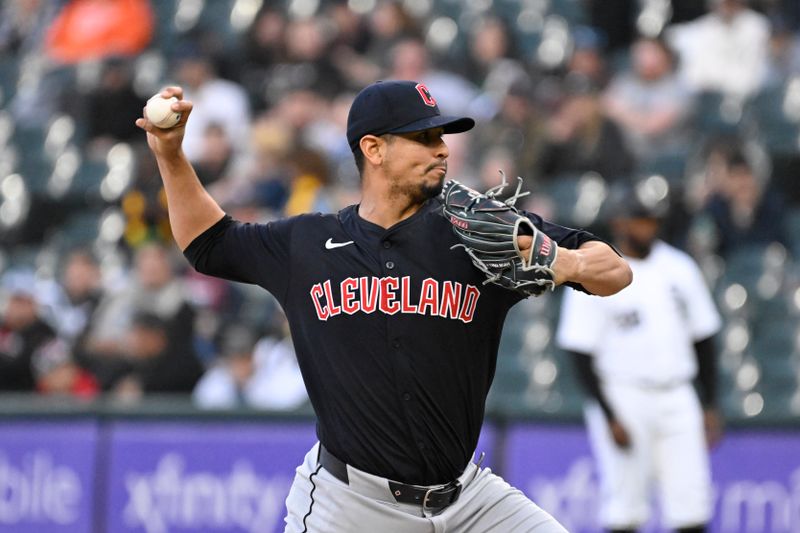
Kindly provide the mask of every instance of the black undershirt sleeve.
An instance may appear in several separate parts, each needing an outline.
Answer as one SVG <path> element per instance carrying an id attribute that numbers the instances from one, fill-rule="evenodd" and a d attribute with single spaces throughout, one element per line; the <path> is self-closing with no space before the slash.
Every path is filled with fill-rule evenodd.
<path id="1" fill-rule="evenodd" d="M 702 404 L 705 408 L 711 408 L 716 406 L 717 398 L 717 367 L 716 350 L 713 336 L 699 341 L 694 344 L 697 360 L 698 371 L 697 376 L 697 380 L 699 396 Z"/>
<path id="2" fill-rule="evenodd" d="M 572 351 L 568 351 L 576 368 L 578 380 L 585 393 L 598 402 L 606 417 L 610 421 L 614 419 L 615 415 L 602 392 L 600 388 L 599 379 L 592 365 L 592 357 L 588 354 Z"/>

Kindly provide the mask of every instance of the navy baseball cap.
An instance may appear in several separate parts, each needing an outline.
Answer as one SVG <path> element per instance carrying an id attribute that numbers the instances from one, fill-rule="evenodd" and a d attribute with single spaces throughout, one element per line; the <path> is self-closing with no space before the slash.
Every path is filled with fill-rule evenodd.
<path id="1" fill-rule="evenodd" d="M 388 133 L 408 133 L 432 128 L 443 127 L 445 133 L 459 133 L 469 130 L 475 125 L 475 121 L 468 117 L 442 116 L 436 101 L 424 84 L 413 81 L 379 81 L 366 87 L 355 97 L 349 112 L 347 126 L 347 138 L 351 149 L 355 151 L 364 135 L 370 134 L 378 136 Z"/>
<path id="2" fill-rule="evenodd" d="M 670 206 L 668 194 L 669 189 L 662 195 L 654 194 L 653 187 L 648 184 L 646 179 L 635 184 L 627 184 L 613 188 L 606 201 L 605 207 L 609 219 L 641 219 L 639 218 L 662 220 L 666 218 Z"/>

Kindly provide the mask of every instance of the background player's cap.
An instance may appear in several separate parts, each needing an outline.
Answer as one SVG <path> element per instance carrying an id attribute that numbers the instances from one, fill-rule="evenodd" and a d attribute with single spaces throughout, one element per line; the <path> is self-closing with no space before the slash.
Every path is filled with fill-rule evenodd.
<path id="1" fill-rule="evenodd" d="M 627 219 L 644 218 L 662 220 L 667 216 L 670 207 L 669 194 L 669 185 L 662 176 L 653 176 L 633 184 L 626 184 L 613 188 L 604 206 L 608 219 Z"/>
<path id="2" fill-rule="evenodd" d="M 379 81 L 363 89 L 355 98 L 349 111 L 347 127 L 347 138 L 351 149 L 355 152 L 361 138 L 366 134 L 379 135 L 390 133 L 405 133 L 443 126 L 445 133 L 459 133 L 471 129 L 476 122 L 470 117 L 441 116 L 437 103 L 424 84 L 412 81 Z"/>

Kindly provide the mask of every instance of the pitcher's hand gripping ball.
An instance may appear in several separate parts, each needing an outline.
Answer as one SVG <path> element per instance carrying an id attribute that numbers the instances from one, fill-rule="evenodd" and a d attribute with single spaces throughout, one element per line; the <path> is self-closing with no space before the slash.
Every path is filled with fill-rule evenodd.
<path id="1" fill-rule="evenodd" d="M 442 194 L 444 215 L 461 242 L 452 248 L 463 247 L 477 269 L 487 275 L 484 284 L 492 283 L 528 296 L 539 296 L 547 290 L 553 290 L 555 286 L 553 266 L 557 256 L 557 245 L 515 207 L 516 200 L 529 193 L 521 193 L 522 179 L 518 178 L 519 182 L 515 194 L 503 202 L 496 198 L 507 184 L 505 176 L 501 171 L 503 183 L 482 194 L 454 180 L 450 180 L 445 184 Z M 518 239 L 519 235 L 529 235 L 532 240 L 531 247 L 523 253 L 520 249 Z"/>
<path id="2" fill-rule="evenodd" d="M 162 129 L 168 129 L 177 125 L 181 118 L 181 113 L 173 111 L 171 108 L 171 104 L 178 102 L 177 98 L 173 96 L 169 98 L 163 98 L 160 93 L 150 98 L 147 102 L 145 109 L 146 118 L 155 126 Z"/>

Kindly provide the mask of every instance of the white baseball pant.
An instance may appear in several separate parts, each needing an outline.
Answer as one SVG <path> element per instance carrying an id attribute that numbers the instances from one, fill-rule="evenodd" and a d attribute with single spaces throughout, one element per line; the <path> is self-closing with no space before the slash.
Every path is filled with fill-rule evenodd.
<path id="1" fill-rule="evenodd" d="M 363 533 L 367 532 L 400 533 L 566 533 L 565 529 L 553 518 L 525 496 L 487 468 L 481 468 L 472 461 L 459 478 L 463 488 L 459 498 L 451 505 L 433 514 L 429 511 L 424 513 L 420 505 L 397 503 L 389 490 L 388 480 L 347 466 L 349 484 L 344 484 L 317 463 L 319 443 L 307 453 L 304 461 L 296 470 L 296 475 L 287 499 L 286 533 Z"/>
<path id="2" fill-rule="evenodd" d="M 632 443 L 630 449 L 621 449 L 614 443 L 604 414 L 596 403 L 586 404 L 585 415 L 591 445 L 597 461 L 601 485 L 600 513 L 602 525 L 610 529 L 643 526 L 649 520 L 652 489 L 656 487 L 663 520 L 666 526 L 674 529 L 704 524 L 711 518 L 712 494 L 710 468 L 703 424 L 702 409 L 693 387 L 688 383 L 662 388 L 623 384 L 603 383 L 603 391 L 614 413 L 629 433 Z"/>

